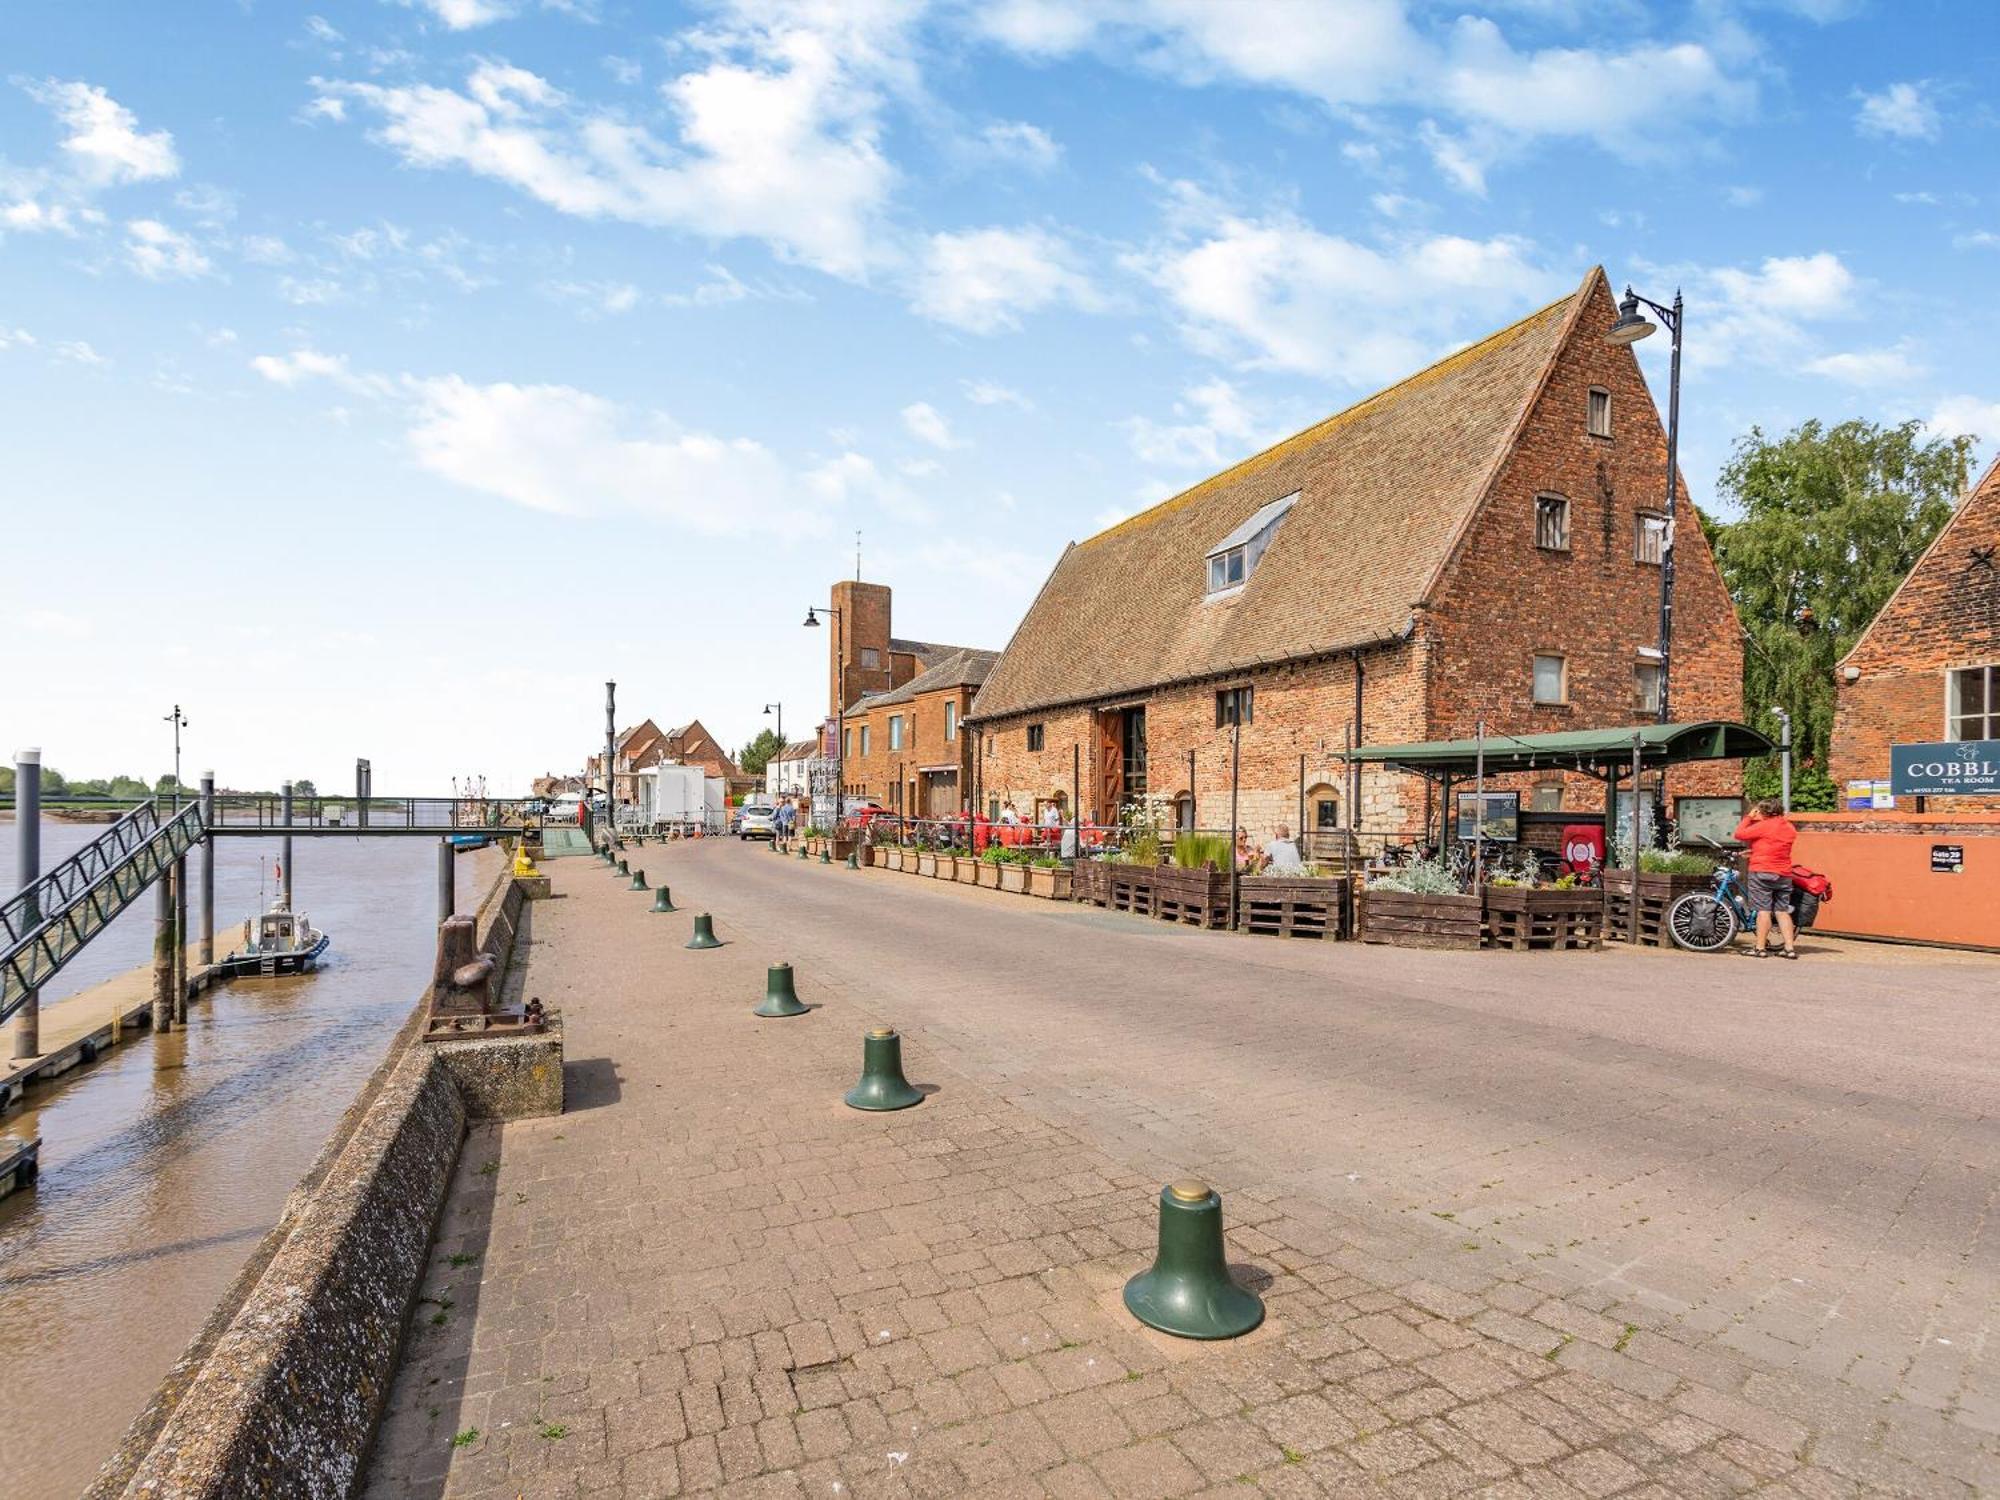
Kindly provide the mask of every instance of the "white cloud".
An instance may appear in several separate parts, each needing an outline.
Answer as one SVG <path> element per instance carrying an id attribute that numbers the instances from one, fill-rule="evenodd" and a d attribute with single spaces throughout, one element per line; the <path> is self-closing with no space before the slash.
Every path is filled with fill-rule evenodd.
<path id="1" fill-rule="evenodd" d="M 1684 355 L 1691 366 L 1715 368 L 1741 361 L 1753 364 L 1803 363 L 1812 357 L 1809 324 L 1845 319 L 1854 313 L 1865 285 L 1834 252 L 1821 251 L 1805 255 L 1768 257 L 1753 269 L 1733 267 L 1687 269 L 1674 277 L 1690 284 L 1690 301 L 1702 308 L 1699 338 L 1690 334 Z"/>
<path id="2" fill-rule="evenodd" d="M 682 429 L 657 413 L 633 414 L 600 396 L 565 385 L 474 384 L 455 375 L 407 382 L 414 399 L 407 439 L 419 466 L 456 484 L 534 509 L 565 515 L 628 514 L 667 520 L 700 532 L 719 535 L 805 524 L 811 518 L 793 503 L 794 486 L 781 461 L 761 444 Z"/>
<path id="3" fill-rule="evenodd" d="M 296 277 L 288 275 L 278 278 L 277 291 L 281 299 L 294 306 L 326 306 L 343 300 L 345 291 L 341 283 L 335 279 L 323 277 Z"/>
<path id="4" fill-rule="evenodd" d="M 1033 401 L 1018 391 L 999 383 L 988 380 L 966 380 L 961 382 L 961 387 L 967 400 L 980 406 L 1011 405 L 1025 412 L 1035 409 Z"/>
<path id="5" fill-rule="evenodd" d="M 86 217 L 67 205 L 23 199 L 0 207 L 0 228 L 23 233 L 53 232 L 73 236 L 78 232 L 78 224 Z"/>
<path id="6" fill-rule="evenodd" d="M 1947 437 L 1974 435 L 1990 447 L 2000 436 L 2000 402 L 1968 394 L 1948 396 L 1939 402 L 1925 426 L 1933 435 Z"/>
<path id="7" fill-rule="evenodd" d="M 941 450 L 950 450 L 963 445 L 953 435 L 948 420 L 929 403 L 918 401 L 904 407 L 900 414 L 905 428 L 919 439 Z"/>
<path id="8" fill-rule="evenodd" d="M 833 12 L 776 14 L 693 35 L 691 43 L 709 54 L 708 66 L 668 81 L 660 90 L 678 120 L 678 141 L 670 142 L 618 115 L 579 104 L 532 72 L 492 60 L 480 61 L 468 76 L 464 91 L 428 85 L 395 86 L 318 80 L 321 97 L 366 106 L 381 122 L 374 136 L 415 167 L 463 169 L 508 184 L 563 214 L 674 228 L 708 236 L 745 236 L 767 241 L 781 256 L 856 280 L 888 256 L 875 241 L 876 221 L 895 176 L 878 143 L 881 93 L 874 80 L 902 18 Z"/>
<path id="9" fill-rule="evenodd" d="M 308 347 L 302 347 L 284 355 L 257 355 L 250 360 L 250 367 L 264 379 L 289 389 L 322 379 L 358 394 L 385 395 L 391 388 L 390 383 L 377 376 L 357 375 L 350 370 L 345 356 L 327 354 Z"/>
<path id="10" fill-rule="evenodd" d="M 637 307 L 642 299 L 641 289 L 629 283 L 593 281 L 557 283 L 547 289 L 556 297 L 577 306 L 585 318 L 621 315 Z"/>
<path id="11" fill-rule="evenodd" d="M 83 340 L 62 340 L 51 345 L 51 352 L 54 357 L 63 361 L 89 367 L 99 367 L 109 365 L 109 359 L 101 354 L 89 343 Z"/>
<path id="12" fill-rule="evenodd" d="M 1026 122 L 1000 122 L 985 127 L 980 138 L 985 152 L 996 160 L 1035 172 L 1046 172 L 1060 162 L 1062 147 L 1042 128 Z"/>
<path id="13" fill-rule="evenodd" d="M 898 520 L 915 523 L 925 523 L 935 518 L 932 508 L 900 478 L 883 474 L 873 460 L 855 451 L 847 451 L 808 470 L 802 479 L 807 492 L 814 497 L 819 510 L 869 505 Z"/>
<path id="14" fill-rule="evenodd" d="M 31 608 L 21 612 L 19 620 L 24 630 L 35 635 L 65 640 L 84 640 L 92 634 L 91 621 L 83 616 L 47 608 Z"/>
<path id="15" fill-rule="evenodd" d="M 1130 418 L 1124 425 L 1132 450 L 1144 463 L 1173 468 L 1219 469 L 1226 460 L 1254 447 L 1257 425 L 1238 391 L 1229 381 L 1217 378 L 1189 388 L 1174 408 L 1175 415 L 1192 420 L 1162 424 L 1143 417 Z"/>
<path id="16" fill-rule="evenodd" d="M 514 14 L 514 7 L 500 0 L 397 0 L 400 4 L 428 13 L 450 30 L 467 30 L 508 18 Z"/>
<path id="17" fill-rule="evenodd" d="M 4 351 L 11 347 L 17 346 L 25 348 L 36 346 L 37 339 L 27 330 L 20 328 L 9 328 L 0 324 L 0 351 Z"/>
<path id="18" fill-rule="evenodd" d="M 1763 201 L 1765 193 L 1763 188 L 1755 185 L 1739 185 L 1729 185 L 1724 190 L 1724 201 L 1729 207 L 1746 208 L 1755 207 Z"/>
<path id="19" fill-rule="evenodd" d="M 1441 174 L 1466 191 L 1483 192 L 1485 171 L 1496 162 L 1544 139 L 1582 139 L 1628 159 L 1662 156 L 1679 140 L 1720 119 L 1741 116 L 1756 100 L 1749 57 L 1726 26 L 1704 41 L 1639 41 L 1623 48 L 1555 47 L 1520 52 L 1493 21 L 1466 16 L 1434 26 L 1404 0 L 1343 0 L 1337 4 L 1302 4 L 1295 0 L 1123 0 L 1087 7 L 1047 0 L 1003 0 L 981 7 L 974 24 L 990 41 L 1044 59 L 1092 48 L 1106 61 L 1164 74 L 1188 86 L 1243 84 L 1312 98 L 1347 119 L 1358 109 L 1400 108 L 1421 114 L 1420 134 Z M 1349 142 L 1367 166 L 1380 163 L 1379 145 Z"/>
<path id="20" fill-rule="evenodd" d="M 1959 249 L 2000 249 L 2000 234 L 1990 231 L 1976 231 L 1955 236 L 1952 241 L 1953 247 Z"/>
<path id="21" fill-rule="evenodd" d="M 282 238 L 274 235 L 252 234 L 244 237 L 240 243 L 239 249 L 243 259 L 255 264 L 268 265 L 278 265 L 290 263 L 294 258 L 293 252 Z"/>
<path id="22" fill-rule="evenodd" d="M 343 34 L 323 17 L 316 15 L 309 15 L 305 23 L 305 28 L 309 36 L 315 40 L 330 45 L 343 41 Z"/>
<path id="23" fill-rule="evenodd" d="M 1076 264 L 1071 248 L 1055 233 L 1036 227 L 1016 229 L 992 228 L 932 234 L 923 253 L 912 306 L 921 315 L 967 331 L 984 334 L 1019 328 L 1021 317 L 1061 302 L 1088 311 L 1101 306 L 1099 294 Z"/>
<path id="24" fill-rule="evenodd" d="M 1204 352 L 1255 367 L 1327 376 L 1358 385 L 1377 385 L 1418 368 L 1453 344 L 1560 293 L 1571 280 L 1539 264 L 1530 244 L 1506 235 L 1480 241 L 1447 235 L 1420 236 L 1379 249 L 1322 232 L 1290 215 L 1251 219 L 1224 213 L 1191 239 L 1185 235 L 1134 262 L 1164 292 L 1189 341 Z"/>
<path id="25" fill-rule="evenodd" d="M 195 278 L 204 275 L 212 268 L 209 259 L 189 237 L 154 219 L 135 219 L 127 222 L 126 256 L 132 268 L 146 278 L 156 280 Z"/>
<path id="26" fill-rule="evenodd" d="M 1896 82 L 1880 93 L 1860 93 L 1855 127 L 1863 134 L 1909 140 L 1936 140 L 1940 125 L 1938 110 L 1929 95 L 1927 83 L 1919 82 Z"/>
<path id="27" fill-rule="evenodd" d="M 29 93 L 54 113 L 69 133 L 61 143 L 83 181 L 97 187 L 174 177 L 180 169 L 171 134 L 166 131 L 140 132 L 135 114 L 112 99 L 103 88 L 81 82 L 62 82 L 52 79 L 26 86 Z"/>
<path id="28" fill-rule="evenodd" d="M 1923 366 L 1914 359 L 1906 347 L 1898 347 L 1837 353 L 1812 359 L 1803 366 L 1806 371 L 1855 386 L 1866 387 L 1897 384 L 1915 379 L 1924 373 Z"/>

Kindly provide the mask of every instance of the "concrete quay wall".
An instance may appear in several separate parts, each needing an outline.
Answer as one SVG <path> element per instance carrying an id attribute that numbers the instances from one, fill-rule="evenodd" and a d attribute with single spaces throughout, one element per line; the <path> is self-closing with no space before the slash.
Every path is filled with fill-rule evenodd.
<path id="1" fill-rule="evenodd" d="M 421 1000 L 274 1227 L 86 1494 L 86 1500 L 213 1500 L 250 1495 L 337 1497 L 354 1493 L 395 1370 L 445 1196 L 469 1121 L 560 1112 L 562 1096 L 560 1018 L 541 1036 L 435 1045 L 419 1040 L 424 1004 Z M 504 872 L 478 910 L 481 947 L 509 968 L 525 904 Z"/>

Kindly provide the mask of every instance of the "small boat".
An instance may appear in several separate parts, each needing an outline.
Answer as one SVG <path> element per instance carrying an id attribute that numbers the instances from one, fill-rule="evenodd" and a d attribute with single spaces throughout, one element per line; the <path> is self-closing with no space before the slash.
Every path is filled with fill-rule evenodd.
<path id="1" fill-rule="evenodd" d="M 330 935 L 314 929 L 305 913 L 293 913 L 280 900 L 259 918 L 245 920 L 243 946 L 216 964 L 224 977 L 288 975 L 311 971 L 330 944 Z"/>
<path id="2" fill-rule="evenodd" d="M 467 851 L 485 848 L 492 842 L 491 836 L 484 834 L 454 834 L 448 836 L 448 842 L 458 851 Z"/>

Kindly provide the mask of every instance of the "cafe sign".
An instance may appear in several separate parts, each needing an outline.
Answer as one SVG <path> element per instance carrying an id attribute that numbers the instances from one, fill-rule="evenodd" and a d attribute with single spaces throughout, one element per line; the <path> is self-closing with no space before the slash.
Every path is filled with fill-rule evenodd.
<path id="1" fill-rule="evenodd" d="M 2000 739 L 1893 745 L 1891 752 L 1891 790 L 1895 796 L 2000 795 Z"/>

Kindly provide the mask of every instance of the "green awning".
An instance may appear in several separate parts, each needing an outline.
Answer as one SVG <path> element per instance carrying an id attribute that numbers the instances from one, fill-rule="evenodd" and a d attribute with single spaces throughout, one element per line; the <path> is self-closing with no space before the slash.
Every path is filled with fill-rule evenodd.
<path id="1" fill-rule="evenodd" d="M 1544 768 L 1582 771 L 1599 775 L 1631 766 L 1636 736 L 1641 764 L 1653 768 L 1693 761 L 1761 757 L 1777 749 L 1765 735 L 1745 724 L 1725 721 L 1672 724 L 1647 723 L 1634 726 L 1523 735 L 1490 732 L 1484 739 L 1483 764 L 1488 775 Z M 1479 741 L 1470 738 L 1405 744 L 1365 746 L 1350 752 L 1352 761 L 1383 764 L 1426 776 L 1456 780 L 1473 776 L 1482 756 Z"/>

